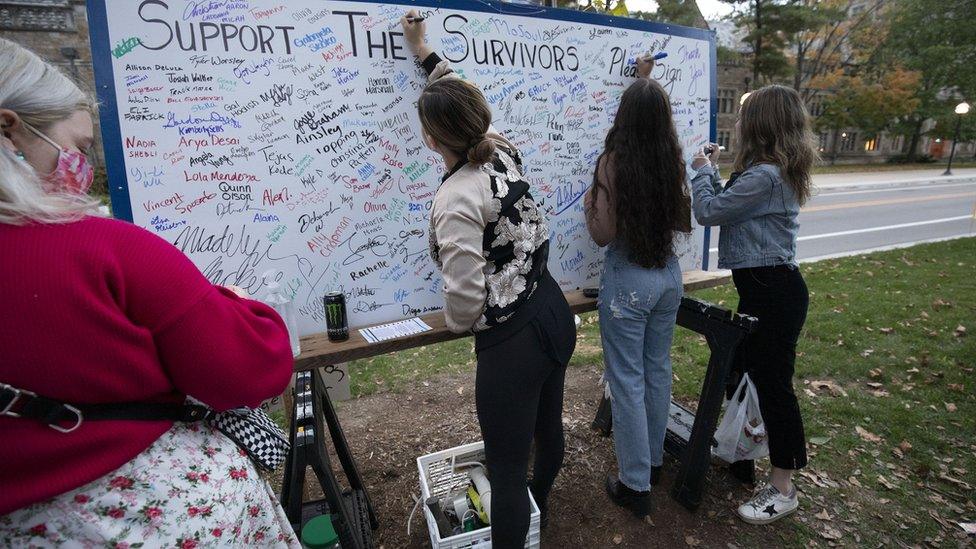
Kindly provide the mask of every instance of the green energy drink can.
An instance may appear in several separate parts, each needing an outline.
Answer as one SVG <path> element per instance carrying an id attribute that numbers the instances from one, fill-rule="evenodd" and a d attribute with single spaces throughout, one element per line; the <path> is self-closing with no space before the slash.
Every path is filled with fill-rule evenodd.
<path id="1" fill-rule="evenodd" d="M 330 341 L 346 341 L 349 337 L 349 333 L 345 297 L 342 292 L 328 292 L 324 298 L 324 308 L 326 320 L 328 337 Z"/>

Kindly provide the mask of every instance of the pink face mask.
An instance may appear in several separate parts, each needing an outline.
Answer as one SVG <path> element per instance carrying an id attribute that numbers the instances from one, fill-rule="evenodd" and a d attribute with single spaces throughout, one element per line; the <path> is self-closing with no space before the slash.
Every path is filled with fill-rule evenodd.
<path id="1" fill-rule="evenodd" d="M 70 193 L 83 194 L 87 193 L 93 183 L 94 170 L 86 155 L 78 151 L 64 149 L 40 131 L 25 123 L 26 127 L 38 136 L 59 150 L 58 162 L 54 171 L 43 178 L 60 190 L 64 190 Z"/>

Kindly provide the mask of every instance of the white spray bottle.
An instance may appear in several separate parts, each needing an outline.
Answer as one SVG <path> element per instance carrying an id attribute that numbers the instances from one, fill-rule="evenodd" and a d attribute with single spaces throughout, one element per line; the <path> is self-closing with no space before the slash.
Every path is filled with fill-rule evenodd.
<path id="1" fill-rule="evenodd" d="M 299 336 L 297 328 L 297 321 L 292 300 L 280 292 L 280 285 L 277 280 L 281 271 L 273 269 L 265 272 L 262 276 L 264 283 L 267 288 L 267 293 L 263 302 L 273 308 L 280 315 L 286 326 L 288 333 L 293 355 L 296 358 L 301 352 L 300 347 Z"/>

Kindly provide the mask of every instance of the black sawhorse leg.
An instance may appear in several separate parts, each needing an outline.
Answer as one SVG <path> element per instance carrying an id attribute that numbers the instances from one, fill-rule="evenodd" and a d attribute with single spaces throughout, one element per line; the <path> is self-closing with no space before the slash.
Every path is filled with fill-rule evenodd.
<path id="1" fill-rule="evenodd" d="M 286 461 L 280 501 L 297 533 L 308 519 L 326 512 L 333 514 L 342 547 L 368 549 L 373 547 L 371 531 L 378 527 L 376 516 L 320 374 L 316 371 L 296 373 L 295 394 L 290 435 L 292 450 Z M 331 466 L 331 462 L 322 431 L 324 426 L 328 427 L 335 450 L 350 486 L 349 491 L 343 492 Z M 304 479 L 310 465 L 325 495 L 323 500 L 303 502 Z"/>
<path id="2" fill-rule="evenodd" d="M 732 313 L 726 309 L 693 298 L 683 297 L 677 316 L 677 324 L 704 335 L 709 346 L 711 353 L 701 391 L 697 413 L 693 414 L 682 406 L 672 401 L 668 431 L 665 442 L 666 450 L 680 458 L 679 472 L 671 490 L 671 496 L 689 510 L 695 510 L 700 504 L 705 475 L 710 464 L 712 440 L 725 394 L 726 381 L 730 373 L 736 349 L 746 335 L 755 330 L 756 318 Z M 612 427 L 611 403 L 605 396 L 601 402 L 592 427 L 608 435 Z M 751 468 L 751 463 L 739 462 L 739 475 L 750 476 L 741 469 Z"/>

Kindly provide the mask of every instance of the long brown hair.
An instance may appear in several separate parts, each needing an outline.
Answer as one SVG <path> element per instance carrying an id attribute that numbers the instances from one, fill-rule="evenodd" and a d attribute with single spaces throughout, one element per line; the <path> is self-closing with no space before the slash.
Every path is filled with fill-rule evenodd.
<path id="1" fill-rule="evenodd" d="M 617 236 L 627 244 L 631 261 L 645 268 L 663 268 L 674 251 L 675 231 L 687 232 L 691 230 L 690 217 L 690 198 L 686 182 L 686 170 L 681 148 L 672 119 L 672 111 L 668 95 L 659 83 L 650 79 L 638 79 L 624 92 L 612 127 L 607 134 L 604 150 L 597 162 L 598 169 L 608 164 L 612 167 Z M 593 181 L 594 198 L 601 192 L 608 192 L 595 173 Z"/>
<path id="2" fill-rule="evenodd" d="M 445 147 L 458 156 L 476 164 L 487 162 L 495 151 L 495 143 L 486 137 L 491 121 L 491 110 L 481 91 L 474 85 L 458 78 L 442 78 L 429 84 L 422 93 L 418 101 L 418 112 L 423 131 L 440 146 Z"/>
<path id="3" fill-rule="evenodd" d="M 754 91 L 747 96 L 740 110 L 738 150 L 734 162 L 734 171 L 742 171 L 757 163 L 769 163 L 779 167 L 785 180 L 793 189 L 801 206 L 809 199 L 812 190 L 811 169 L 818 156 L 811 127 L 809 115 L 799 94 L 792 88 L 780 85 L 770 85 Z"/>

